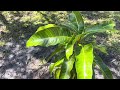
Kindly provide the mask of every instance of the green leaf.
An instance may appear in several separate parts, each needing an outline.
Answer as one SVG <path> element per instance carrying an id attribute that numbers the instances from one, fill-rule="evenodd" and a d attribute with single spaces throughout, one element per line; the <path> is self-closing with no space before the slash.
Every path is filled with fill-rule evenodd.
<path id="1" fill-rule="evenodd" d="M 53 69 L 58 66 L 62 64 L 64 60 L 65 59 L 60 59 L 62 60 L 59 60 L 55 63 L 51 63 L 50 67 L 49 68 L 51 74 L 53 70 Z"/>
<path id="2" fill-rule="evenodd" d="M 89 44 L 82 46 L 81 52 L 80 50 L 78 55 L 76 55 L 76 64 L 75 65 L 77 74 L 77 78 L 80 79 L 91 79 L 92 77 L 93 71 L 92 71 L 93 57 L 93 48 L 92 44 Z"/>
<path id="3" fill-rule="evenodd" d="M 69 61 L 69 57 L 73 54 L 74 49 L 73 51 L 74 47 L 74 45 L 80 38 L 82 34 L 78 34 L 78 35 L 72 37 L 70 42 L 67 44 L 66 53 L 66 57 Z"/>
<path id="4" fill-rule="evenodd" d="M 76 33 L 77 29 L 77 28 L 74 24 L 70 22 L 66 22 L 66 23 L 60 25 L 63 27 L 67 28 L 71 31 L 73 32 L 71 33 Z"/>
<path id="5" fill-rule="evenodd" d="M 73 69 L 71 71 L 71 75 L 70 79 L 77 79 L 76 75 L 77 77 L 77 75 L 75 67 L 75 62 L 73 65 Z"/>
<path id="6" fill-rule="evenodd" d="M 67 28 L 73 32 L 74 33 L 80 33 L 81 34 L 84 28 L 84 22 L 82 16 L 79 11 L 73 11 L 69 16 L 69 18 L 70 22 L 67 22 L 63 24 L 61 24 L 62 26 Z"/>
<path id="7" fill-rule="evenodd" d="M 85 42 L 85 40 L 87 40 L 89 38 L 94 37 L 92 36 L 96 33 L 86 33 L 82 34 L 81 42 Z"/>
<path id="8" fill-rule="evenodd" d="M 35 46 L 39 46 L 37 45 L 41 46 L 45 46 L 46 47 L 59 44 L 66 44 L 69 40 L 71 35 L 69 31 L 70 30 L 68 30 L 64 28 L 56 27 L 51 27 L 53 28 L 48 28 L 44 30 L 39 31 L 32 35 L 28 41 L 27 40 L 26 46 L 28 47 Z"/>
<path id="9" fill-rule="evenodd" d="M 65 51 L 63 50 L 61 51 L 55 55 L 55 60 L 54 58 L 53 63 L 57 62 L 57 61 L 62 59 L 65 58 Z"/>
<path id="10" fill-rule="evenodd" d="M 77 41 L 79 41 L 82 35 L 83 34 L 79 34 L 77 35 L 76 35 L 75 39 L 73 41 L 74 45 Z"/>
<path id="11" fill-rule="evenodd" d="M 61 45 L 57 47 L 53 53 L 52 51 L 52 54 L 47 58 L 47 62 L 56 54 L 65 48 L 62 47 L 65 47 Z"/>
<path id="12" fill-rule="evenodd" d="M 47 29 L 54 27 L 59 27 L 57 25 L 53 24 L 47 24 L 49 25 L 41 26 L 39 27 L 35 33 L 39 32 L 39 31 Z"/>
<path id="13" fill-rule="evenodd" d="M 93 70 L 93 74 L 92 79 L 95 79 L 95 73 L 94 69 L 96 65 L 96 64 L 93 60 L 93 65 L 92 66 Z"/>
<path id="14" fill-rule="evenodd" d="M 66 50 L 66 57 L 69 61 L 69 57 L 73 54 L 73 48 L 74 44 L 70 44 L 70 46 L 69 44 Z"/>
<path id="15" fill-rule="evenodd" d="M 65 52 L 61 52 L 60 51 L 59 56 L 56 56 L 53 62 L 54 63 L 51 63 L 49 67 L 50 73 L 51 75 L 53 71 L 56 67 L 60 67 L 64 60 L 65 56 Z"/>
<path id="16" fill-rule="evenodd" d="M 114 30 L 115 23 L 112 21 L 109 21 L 105 22 L 101 23 L 103 24 L 98 24 L 88 27 L 85 29 L 86 33 L 92 33 L 101 32 L 105 32 L 107 30 Z"/>
<path id="17" fill-rule="evenodd" d="M 54 64 L 56 63 L 51 63 L 49 67 L 49 68 L 50 73 L 51 75 L 54 68 Z"/>
<path id="18" fill-rule="evenodd" d="M 100 68 L 100 69 L 102 72 L 104 76 L 104 78 L 109 79 L 113 79 L 113 77 L 111 71 L 109 69 L 102 60 L 96 53 L 95 55 L 95 62 Z"/>
<path id="19" fill-rule="evenodd" d="M 93 72 L 92 79 L 95 79 L 95 72 L 93 67 Z"/>
<path id="20" fill-rule="evenodd" d="M 72 11 L 73 15 L 74 14 L 77 24 L 79 33 L 83 33 L 82 32 L 84 28 L 84 22 L 82 16 L 79 11 Z"/>
<path id="21" fill-rule="evenodd" d="M 75 35 L 73 35 L 70 41 L 66 46 L 66 57 L 69 61 L 69 58 L 73 53 L 74 44 L 76 44 L 72 41 L 75 39 Z"/>
<path id="22" fill-rule="evenodd" d="M 70 13 L 69 16 L 69 21 L 73 23 L 74 22 L 76 22 L 76 19 L 74 13 Z M 76 24 L 77 26 L 77 23 Z"/>
<path id="23" fill-rule="evenodd" d="M 93 47 L 104 53 L 108 55 L 107 51 L 105 46 L 101 45 L 96 45 Z"/>
<path id="24" fill-rule="evenodd" d="M 70 73 L 73 67 L 73 66 L 75 59 L 74 55 L 73 54 L 70 58 L 70 60 L 65 60 L 62 65 L 60 75 L 60 79 L 69 79 L 71 77 Z"/>
<path id="25" fill-rule="evenodd" d="M 61 70 L 60 68 L 59 68 L 55 70 L 55 79 L 59 79 L 60 74 Z"/>

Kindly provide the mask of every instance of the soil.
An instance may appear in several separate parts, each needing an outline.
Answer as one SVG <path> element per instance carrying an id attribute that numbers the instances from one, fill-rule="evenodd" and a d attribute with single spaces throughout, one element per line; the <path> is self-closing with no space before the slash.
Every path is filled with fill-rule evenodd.
<path id="1" fill-rule="evenodd" d="M 31 26 L 28 28 L 18 28 L 19 31 L 12 30 L 13 28 L 14 27 L 10 28 L 10 26 L 14 23 L 10 24 L 4 23 L 6 25 L 6 29 L 8 29 L 11 31 L 8 33 L 4 32 L 3 27 L 5 25 L 0 26 L 0 32 L 1 38 L 0 36 L 0 41 L 5 41 L 5 44 L 2 46 L 0 46 L 0 79 L 48 79 L 52 78 L 52 77 L 49 72 L 49 63 L 46 64 L 44 59 L 54 50 L 54 47 L 44 48 L 46 47 L 35 47 L 27 48 L 25 47 L 27 39 L 37 30 L 35 29 L 39 27 L 37 26 L 33 26 L 35 27 L 31 29 L 32 26 Z M 120 71 L 119 62 L 120 56 L 117 56 L 118 59 L 116 59 L 116 57 L 109 58 L 109 60 L 106 56 L 107 61 L 105 62 L 108 67 L 109 67 L 113 74 L 115 80 L 116 79 L 120 79 Z M 98 67 L 96 67 L 95 70 L 95 78 L 98 79 L 103 79 L 103 77 Z M 20 27 L 23 24 L 19 22 L 18 22 Z M 21 33 L 20 29 L 24 30 Z M 24 36 L 25 37 L 21 37 L 22 33 Z M 16 22 L 13 24 L 16 24 L 17 20 Z M 30 32 L 32 33 L 29 33 Z"/>

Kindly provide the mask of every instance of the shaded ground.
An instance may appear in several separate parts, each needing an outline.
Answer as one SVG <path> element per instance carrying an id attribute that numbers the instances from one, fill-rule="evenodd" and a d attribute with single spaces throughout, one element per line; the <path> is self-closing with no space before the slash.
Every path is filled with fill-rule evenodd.
<path id="1" fill-rule="evenodd" d="M 47 57 L 54 49 L 54 47 L 45 48 L 43 47 L 36 47 L 26 48 L 25 46 L 26 42 L 31 35 L 35 32 L 38 27 L 44 25 L 48 23 L 59 23 L 64 20 L 62 20 L 64 17 L 65 19 L 63 12 L 66 16 L 66 13 L 61 11 L 60 13 L 59 11 L 60 16 L 59 17 L 56 13 L 51 15 L 50 12 L 47 12 L 47 16 L 41 15 L 45 13 L 45 12 L 35 12 L 31 12 L 29 11 L 25 12 L 19 11 L 21 12 L 16 11 L 18 12 L 10 11 L 12 12 L 0 12 L 0 79 L 39 79 L 37 78 L 43 79 L 47 79 L 52 77 L 49 74 L 48 65 L 50 64 L 45 64 L 45 57 Z M 114 76 L 114 78 L 120 78 L 120 72 L 119 74 L 120 66 L 119 68 L 120 54 L 120 35 L 119 37 L 120 34 L 117 34 L 118 36 L 116 39 L 116 33 L 115 35 L 111 36 L 108 37 L 106 41 L 104 37 L 100 37 L 99 43 L 105 44 L 107 46 L 109 55 L 107 56 L 103 54 L 101 54 L 101 56 L 106 64 L 109 66 Z M 99 23 L 101 20 L 114 19 L 112 20 L 116 21 L 116 28 L 119 29 L 120 25 L 119 18 L 120 20 L 120 15 L 119 17 L 120 12 L 114 12 L 114 14 L 111 13 L 113 12 L 101 12 L 95 11 L 89 12 L 90 11 L 85 11 L 81 13 L 83 14 L 87 24 L 92 24 L 98 21 Z M 95 71 L 97 80 L 98 79 L 103 78 L 98 68 L 96 66 Z M 60 18 L 62 18 L 60 22 L 58 19 Z M 52 19 L 56 19 L 54 20 L 52 22 Z M 111 41 L 108 39 L 112 39 Z M 115 39 L 115 40 L 113 39 L 114 37 Z"/>
<path id="2" fill-rule="evenodd" d="M 33 75 L 40 66 L 38 66 L 44 64 L 40 61 L 45 61 L 43 60 L 45 56 L 49 56 L 47 55 L 51 52 L 49 48 L 34 47 L 30 48 L 26 48 L 26 42 L 28 39 L 36 30 L 40 25 L 33 25 L 33 23 L 27 22 L 22 22 L 20 21 L 23 16 L 22 15 L 21 17 L 19 13 L 18 16 L 13 15 L 15 16 L 11 19 L 15 19 L 17 17 L 19 18 L 10 23 L 10 20 L 6 20 L 5 16 L 1 14 L 0 18 L 2 23 L 1 28 L 1 30 L 4 25 L 5 29 L 4 27 L 3 29 L 8 30 L 8 32 L 6 32 L 3 30 L 1 32 L 1 36 L 0 40 L 1 42 L 3 41 L 6 43 L 2 46 L 0 46 L 0 77 L 1 79 L 8 78 L 12 79 L 13 78 L 34 78 L 35 75 Z M 46 73 L 48 72 L 43 70 L 45 70 L 45 67 L 42 68 L 44 68 L 41 73 L 46 72 Z M 27 26 L 23 26 L 26 24 L 28 24 Z M 45 78 L 47 77 L 43 77 L 41 78 Z"/>

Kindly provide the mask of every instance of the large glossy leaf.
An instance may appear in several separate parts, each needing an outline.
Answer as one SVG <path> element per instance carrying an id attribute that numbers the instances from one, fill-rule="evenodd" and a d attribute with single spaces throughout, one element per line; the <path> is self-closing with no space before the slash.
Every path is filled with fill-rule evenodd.
<path id="1" fill-rule="evenodd" d="M 80 79 L 91 79 L 92 77 L 93 72 L 92 68 L 93 60 L 93 48 L 92 44 L 89 44 L 82 46 L 81 52 L 80 50 L 77 56 L 76 54 L 76 64 L 75 65 L 77 74 L 77 78 Z"/>
<path id="2" fill-rule="evenodd" d="M 92 33 L 101 32 L 105 32 L 107 30 L 114 30 L 115 23 L 112 21 L 109 21 L 105 22 L 101 23 L 103 24 L 98 24 L 88 27 L 85 29 L 86 33 Z"/>
<path id="3" fill-rule="evenodd" d="M 70 73 L 73 67 L 73 66 L 75 59 L 74 55 L 73 54 L 70 58 L 70 60 L 65 60 L 62 65 L 60 75 L 60 79 L 69 79 L 71 75 Z"/>
<path id="4" fill-rule="evenodd" d="M 27 47 L 34 46 L 39 46 L 37 45 L 41 46 L 45 46 L 46 47 L 58 44 L 64 44 L 68 42 L 70 38 L 70 34 L 71 35 L 69 31 L 70 30 L 64 29 L 66 28 L 56 27 L 57 26 L 49 28 L 48 28 L 44 30 L 41 30 L 32 35 L 29 40 L 28 40 L 26 45 Z"/>
<path id="5" fill-rule="evenodd" d="M 79 11 L 72 11 L 73 15 L 74 14 L 77 24 L 79 34 L 80 33 L 83 31 L 84 27 L 84 22 L 82 16 Z"/>
<path id="6" fill-rule="evenodd" d="M 101 71 L 102 71 L 103 74 L 105 79 L 113 79 L 113 77 L 111 71 L 109 69 L 102 60 L 96 53 L 95 56 L 95 63 L 99 66 Z"/>

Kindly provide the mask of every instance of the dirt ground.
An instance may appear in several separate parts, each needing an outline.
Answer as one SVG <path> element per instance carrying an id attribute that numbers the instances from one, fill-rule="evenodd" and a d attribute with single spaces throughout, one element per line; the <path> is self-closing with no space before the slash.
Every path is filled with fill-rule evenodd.
<path id="1" fill-rule="evenodd" d="M 45 48 L 43 47 L 36 47 L 26 48 L 26 42 L 28 39 L 36 30 L 40 25 L 41 24 L 35 24 L 33 25 L 34 20 L 28 22 L 27 20 L 25 21 L 21 21 L 22 19 L 25 20 L 23 17 L 27 17 L 27 19 L 32 20 L 31 18 L 32 16 L 33 17 L 31 13 L 26 12 L 26 15 L 24 16 L 20 16 L 20 14 L 16 15 L 14 15 L 14 17 L 11 16 L 6 19 L 6 16 L 10 16 L 4 13 L 7 13 L 5 12 L 0 13 L 0 79 L 49 79 L 53 77 L 49 74 L 49 70 L 48 67 L 50 63 L 47 63 L 46 65 L 45 59 L 54 49 L 54 47 Z M 113 47 L 113 50 L 112 47 L 108 47 L 110 48 L 109 54 L 108 56 L 104 56 L 104 61 L 108 67 L 109 67 L 112 72 L 114 79 L 120 79 L 120 68 L 119 64 L 120 60 L 120 52 L 116 52 L 118 49 L 118 47 L 116 51 Z M 97 12 L 92 11 L 94 12 L 82 12 L 86 18 L 87 20 L 85 21 L 90 23 L 95 21 L 93 20 L 100 20 L 101 17 L 109 19 L 107 18 L 115 17 L 114 18 L 114 19 L 116 22 L 116 28 L 120 29 L 119 28 L 119 24 L 120 26 L 119 20 L 116 18 L 120 17 L 116 14 L 112 16 L 109 15 L 109 17 L 108 16 L 109 13 L 105 13 L 105 14 L 101 12 L 102 13 L 95 11 Z M 98 79 L 103 79 L 103 77 L 98 67 L 96 67 L 95 70 L 95 78 Z M 37 19 L 34 19 L 37 20 L 40 17 L 36 17 Z M 118 43 L 116 47 L 120 46 Z M 120 39 L 120 38 L 118 39 L 119 41 Z M 29 15 L 30 17 L 28 17 Z M 12 17 L 12 19 L 10 18 Z"/>

